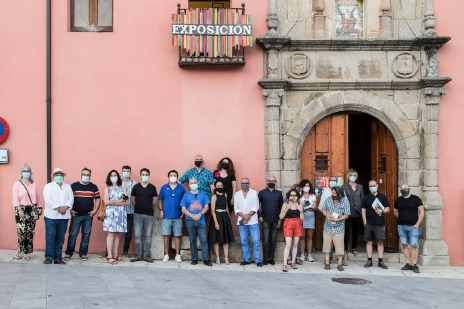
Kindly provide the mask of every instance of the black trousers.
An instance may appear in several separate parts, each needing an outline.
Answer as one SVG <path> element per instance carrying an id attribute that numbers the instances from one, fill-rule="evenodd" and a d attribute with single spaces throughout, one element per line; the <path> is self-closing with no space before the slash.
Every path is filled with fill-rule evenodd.
<path id="1" fill-rule="evenodd" d="M 123 253 L 126 254 L 130 251 L 129 250 L 130 245 L 133 235 L 133 231 L 134 215 L 132 214 L 127 214 L 127 231 L 125 234 L 123 249 Z"/>
<path id="2" fill-rule="evenodd" d="M 345 222 L 345 234 L 344 239 L 345 249 L 346 251 L 350 251 L 357 248 L 359 236 L 362 235 L 363 230 L 363 226 L 361 217 L 349 217 Z"/>
<path id="3" fill-rule="evenodd" d="M 277 238 L 278 222 L 269 222 L 263 221 L 263 259 L 264 263 L 267 263 L 274 260 Z"/>

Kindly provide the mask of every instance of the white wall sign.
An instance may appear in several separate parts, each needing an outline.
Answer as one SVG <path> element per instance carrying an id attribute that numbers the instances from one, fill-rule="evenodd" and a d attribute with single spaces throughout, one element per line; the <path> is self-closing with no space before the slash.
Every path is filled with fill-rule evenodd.
<path id="1" fill-rule="evenodd" d="M 172 27 L 172 34 L 177 35 L 198 35 L 227 36 L 248 36 L 252 35 L 252 25 L 245 24 L 233 25 L 205 25 L 183 24 L 173 24 Z"/>
<path id="2" fill-rule="evenodd" d="M 8 154 L 8 150 L 6 149 L 0 149 L 0 164 L 5 164 L 9 163 Z"/>

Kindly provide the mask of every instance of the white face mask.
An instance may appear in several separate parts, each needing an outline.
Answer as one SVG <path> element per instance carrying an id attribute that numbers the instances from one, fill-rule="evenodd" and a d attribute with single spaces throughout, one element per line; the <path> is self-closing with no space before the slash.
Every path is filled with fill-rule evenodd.
<path id="1" fill-rule="evenodd" d="M 303 192 L 305 193 L 309 193 L 310 191 L 310 187 L 309 186 L 305 186 L 304 188 L 303 186 Z"/>
<path id="2" fill-rule="evenodd" d="M 31 177 L 31 172 L 22 172 L 21 175 L 22 178 L 26 180 L 29 180 Z"/>
<path id="3" fill-rule="evenodd" d="M 330 181 L 329 183 L 329 187 L 332 188 L 336 187 L 337 186 L 337 182 L 335 181 Z"/>
<path id="4" fill-rule="evenodd" d="M 89 183 L 90 181 L 90 176 L 84 175 L 85 176 L 81 176 L 81 179 L 82 183 Z"/>
<path id="5" fill-rule="evenodd" d="M 124 178 L 126 180 L 130 178 L 130 172 L 126 171 L 123 171 L 122 174 L 122 178 Z"/>
<path id="6" fill-rule="evenodd" d="M 194 192 L 198 191 L 198 185 L 197 183 L 193 183 L 189 185 L 191 186 L 190 187 L 191 191 L 195 191 Z"/>
<path id="7" fill-rule="evenodd" d="M 145 183 L 147 183 L 149 180 L 149 176 L 147 175 L 142 175 L 141 177 L 141 181 Z"/>
<path id="8" fill-rule="evenodd" d="M 350 175 L 349 177 L 349 181 L 352 182 L 356 182 L 357 178 L 357 176 L 355 175 Z"/>
<path id="9" fill-rule="evenodd" d="M 175 184 L 173 183 L 177 183 L 177 177 L 175 176 L 171 176 L 169 179 L 170 183 Z"/>
<path id="10" fill-rule="evenodd" d="M 373 186 L 371 187 L 370 185 L 369 189 L 372 194 L 374 194 L 378 192 L 378 186 Z"/>
<path id="11" fill-rule="evenodd" d="M 118 177 L 116 176 L 112 176 L 111 175 L 110 180 L 113 185 L 117 183 L 118 179 Z"/>

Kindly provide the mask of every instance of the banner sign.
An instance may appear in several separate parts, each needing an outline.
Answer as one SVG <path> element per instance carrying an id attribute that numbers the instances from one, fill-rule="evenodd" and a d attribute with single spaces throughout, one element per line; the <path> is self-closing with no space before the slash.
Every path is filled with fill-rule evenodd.
<path id="1" fill-rule="evenodd" d="M 252 36 L 252 25 L 244 25 L 240 24 L 236 25 L 204 25 L 182 24 L 173 24 L 172 27 L 172 35 L 203 35 L 226 36 Z"/>

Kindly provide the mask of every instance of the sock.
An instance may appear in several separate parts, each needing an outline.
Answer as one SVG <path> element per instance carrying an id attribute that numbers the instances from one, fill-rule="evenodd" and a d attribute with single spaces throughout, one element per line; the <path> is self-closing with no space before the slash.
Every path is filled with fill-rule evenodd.
<path id="1" fill-rule="evenodd" d="M 383 258 L 379 258 L 378 261 L 379 263 L 383 262 Z"/>
<path id="2" fill-rule="evenodd" d="M 368 257 L 368 261 L 372 261 L 372 257 Z"/>

